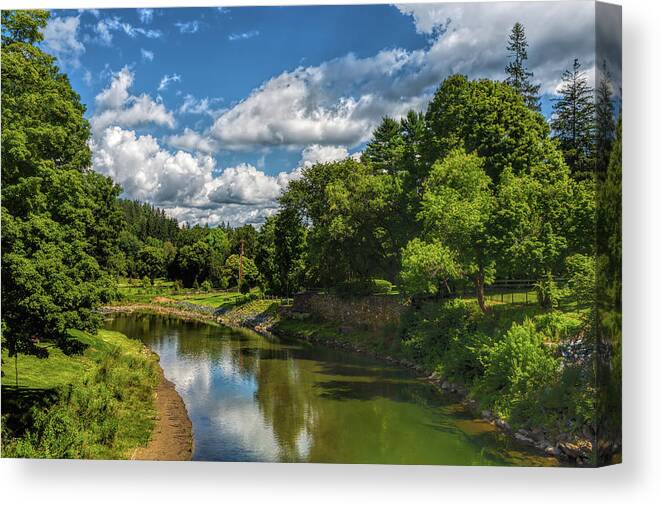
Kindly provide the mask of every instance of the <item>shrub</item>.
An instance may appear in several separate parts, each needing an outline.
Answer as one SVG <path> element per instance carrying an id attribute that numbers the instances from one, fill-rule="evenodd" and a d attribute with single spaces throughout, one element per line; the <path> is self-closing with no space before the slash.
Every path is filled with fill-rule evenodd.
<path id="1" fill-rule="evenodd" d="M 593 306 L 595 300 L 596 282 L 595 259 L 591 256 L 577 254 L 567 258 L 565 262 L 567 267 L 569 296 L 573 299 L 580 305 Z"/>
<path id="2" fill-rule="evenodd" d="M 209 280 L 205 280 L 201 285 L 201 290 L 207 292 L 211 291 L 212 287 L 212 286 Z"/>
<path id="3" fill-rule="evenodd" d="M 455 339 L 460 340 L 476 331 L 470 303 L 457 299 L 451 299 L 440 303 L 436 302 L 424 304 L 419 310 L 411 311 L 402 317 L 401 343 L 404 353 L 414 360 L 419 361 L 434 370 L 444 357 L 452 340 Z"/>
<path id="4" fill-rule="evenodd" d="M 391 292 L 393 285 L 390 281 L 382 279 L 373 279 L 372 281 L 373 289 L 373 294 L 387 294 Z"/>
<path id="5" fill-rule="evenodd" d="M 479 331 L 462 336 L 456 335 L 451 336 L 448 349 L 443 359 L 447 374 L 458 380 L 470 383 L 483 375 L 487 366 L 492 349 L 499 340 Z"/>
<path id="6" fill-rule="evenodd" d="M 560 296 L 560 291 L 551 273 L 549 273 L 534 285 L 539 303 L 542 308 L 553 309 L 558 307 Z"/>
<path id="7" fill-rule="evenodd" d="M 560 342 L 569 339 L 576 335 L 584 325 L 583 321 L 575 314 L 556 311 L 553 311 L 537 315 L 533 319 L 536 329 L 546 337 L 549 341 Z"/>
<path id="8" fill-rule="evenodd" d="M 511 415 L 516 419 L 525 419 L 539 412 L 539 397 L 541 392 L 558 377 L 559 362 L 543 344 L 543 335 L 537 331 L 532 321 L 527 319 L 523 324 L 514 324 L 502 340 L 494 345 L 488 357 L 484 375 L 477 383 L 477 395 L 482 403 L 491 407 L 501 416 L 506 417 Z"/>
<path id="9" fill-rule="evenodd" d="M 144 276 L 141 281 L 141 283 L 142 287 L 146 289 L 151 288 L 152 284 L 151 280 L 148 276 Z"/>

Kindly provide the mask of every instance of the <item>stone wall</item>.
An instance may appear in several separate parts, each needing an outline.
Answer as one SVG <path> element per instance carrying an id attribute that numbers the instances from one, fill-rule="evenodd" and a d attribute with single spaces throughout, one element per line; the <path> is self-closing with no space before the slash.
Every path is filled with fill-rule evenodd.
<path id="1" fill-rule="evenodd" d="M 382 329 L 386 327 L 398 326 L 403 312 L 405 308 L 398 298 L 390 296 L 372 296 L 345 298 L 329 294 L 307 293 L 295 294 L 292 310 L 293 312 L 309 314 L 314 317 L 327 321 L 336 322 L 344 326 L 367 329 Z"/>

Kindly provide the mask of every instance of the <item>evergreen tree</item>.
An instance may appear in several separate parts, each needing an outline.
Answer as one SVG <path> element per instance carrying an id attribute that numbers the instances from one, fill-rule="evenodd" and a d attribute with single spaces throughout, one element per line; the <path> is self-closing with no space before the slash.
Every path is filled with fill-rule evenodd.
<path id="1" fill-rule="evenodd" d="M 599 81 L 596 93 L 595 118 L 596 124 L 595 141 L 596 161 L 597 175 L 601 177 L 605 175 L 608 165 L 616 130 L 615 117 L 612 96 L 613 97 L 611 76 L 604 59 L 599 77 Z"/>
<path id="2" fill-rule="evenodd" d="M 595 111 L 593 90 L 589 85 L 586 74 L 582 70 L 578 59 L 575 59 L 571 70 L 566 70 L 562 77 L 563 82 L 560 92 L 560 97 L 556 99 L 553 107 L 554 112 L 551 122 L 553 137 L 557 140 L 574 177 L 578 179 L 585 179 L 590 178 L 594 170 L 594 132 L 595 128 L 594 115 Z"/>
<path id="3" fill-rule="evenodd" d="M 371 164 L 375 172 L 380 173 L 388 173 L 393 174 L 398 171 L 405 148 L 405 144 L 400 123 L 394 119 L 389 117 L 384 117 L 381 123 L 375 130 L 363 154 L 363 160 Z"/>
<path id="4" fill-rule="evenodd" d="M 511 60 L 505 69 L 507 74 L 506 83 L 516 89 L 522 96 L 527 106 L 536 111 L 540 111 L 539 94 L 540 84 L 532 84 L 531 80 L 533 73 L 528 71 L 526 67 L 526 62 L 528 58 L 527 51 L 528 44 L 525 34 L 525 30 L 522 24 L 517 22 L 513 27 L 509 37 L 509 42 L 507 48 Z"/>

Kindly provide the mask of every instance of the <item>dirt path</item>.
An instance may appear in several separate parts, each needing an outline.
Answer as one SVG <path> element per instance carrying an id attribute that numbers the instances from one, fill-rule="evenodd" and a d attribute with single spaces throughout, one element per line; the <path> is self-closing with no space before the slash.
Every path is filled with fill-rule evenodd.
<path id="1" fill-rule="evenodd" d="M 174 384 L 165 378 L 161 369 L 160 374 L 160 382 L 157 388 L 155 404 L 157 412 L 157 416 L 151 440 L 146 447 L 137 448 L 131 459 L 142 460 L 182 461 L 191 460 L 193 448 L 192 427 L 184 402 L 175 389 Z"/>

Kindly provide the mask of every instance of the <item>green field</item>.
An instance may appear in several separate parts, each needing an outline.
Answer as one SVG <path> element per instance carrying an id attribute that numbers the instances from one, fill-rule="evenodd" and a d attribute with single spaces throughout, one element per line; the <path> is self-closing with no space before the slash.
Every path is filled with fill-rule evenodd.
<path id="1" fill-rule="evenodd" d="M 238 291 L 224 290 L 212 290 L 207 292 L 203 292 L 199 290 L 183 289 L 178 289 L 172 281 L 168 281 L 161 279 L 157 279 L 153 286 L 144 287 L 136 282 L 132 284 L 126 281 L 122 281 L 118 286 L 118 291 L 122 300 L 139 303 L 151 303 L 157 297 L 170 299 L 176 301 L 182 301 L 212 308 L 216 308 L 228 305 L 232 305 L 242 296 Z"/>
<path id="2" fill-rule="evenodd" d="M 157 358 L 137 340 L 132 340 L 120 333 L 101 330 L 93 335 L 77 331 L 70 331 L 70 338 L 81 352 L 68 354 L 53 344 L 40 344 L 48 353 L 48 357 L 41 359 L 35 356 L 19 354 L 11 359 L 3 349 L 2 362 L 3 456 L 53 458 L 127 459 L 136 447 L 144 445 L 149 441 L 155 415 L 153 395 L 158 379 Z"/>

